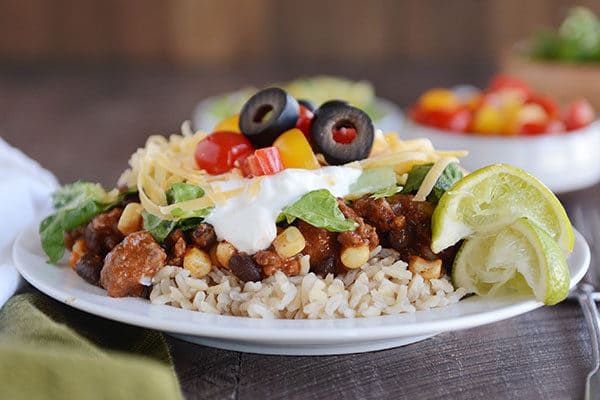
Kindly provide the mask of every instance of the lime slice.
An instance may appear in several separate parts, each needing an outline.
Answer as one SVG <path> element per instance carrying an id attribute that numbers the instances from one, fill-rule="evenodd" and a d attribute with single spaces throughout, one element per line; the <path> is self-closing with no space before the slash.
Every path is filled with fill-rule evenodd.
<path id="1" fill-rule="evenodd" d="M 450 188 L 441 198 L 432 217 L 432 250 L 436 253 L 474 234 L 494 232 L 522 217 L 526 217 L 547 232 L 557 243 L 564 252 L 572 252 L 574 240 L 573 230 L 564 208 L 554 194 L 538 180 L 524 171 L 506 164 L 495 164 L 478 170 L 466 176 Z"/>
<path id="2" fill-rule="evenodd" d="M 466 240 L 461 247 L 455 259 L 452 271 L 452 279 L 455 286 L 464 288 L 467 292 L 484 296 L 508 292 L 533 293 L 536 298 L 548 305 L 553 305 L 565 299 L 569 290 L 570 277 L 565 255 L 556 242 L 542 229 L 526 218 L 520 218 L 510 225 L 490 234 L 481 234 Z"/>

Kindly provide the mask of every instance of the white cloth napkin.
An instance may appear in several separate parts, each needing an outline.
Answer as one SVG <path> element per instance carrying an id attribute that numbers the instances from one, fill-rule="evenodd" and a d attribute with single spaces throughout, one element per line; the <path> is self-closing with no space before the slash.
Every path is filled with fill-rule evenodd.
<path id="1" fill-rule="evenodd" d="M 13 264 L 12 255 L 12 246 L 19 233 L 29 225 L 40 220 L 51 211 L 51 202 L 50 195 L 58 186 L 58 181 L 50 172 L 44 169 L 36 162 L 17 149 L 11 146 L 0 137 L 0 307 L 15 293 L 22 281 Z"/>

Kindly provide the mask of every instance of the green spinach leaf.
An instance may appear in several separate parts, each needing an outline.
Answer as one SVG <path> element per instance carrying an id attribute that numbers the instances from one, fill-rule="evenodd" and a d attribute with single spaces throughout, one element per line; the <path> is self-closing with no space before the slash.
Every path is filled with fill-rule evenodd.
<path id="1" fill-rule="evenodd" d="M 437 204 L 442 196 L 452 185 L 463 177 L 463 175 L 459 168 L 457 163 L 449 163 L 446 167 L 436 182 L 431 192 L 427 197 L 427 201 Z M 409 173 L 406 184 L 400 193 L 416 193 L 421 185 L 425 177 L 431 168 L 432 164 L 414 166 Z"/>
<path id="2" fill-rule="evenodd" d="M 150 213 L 145 210 L 142 210 L 143 224 L 143 228 L 150 233 L 157 242 L 162 243 L 175 227 L 177 225 L 177 221 L 164 220 Z"/>
<path id="3" fill-rule="evenodd" d="M 286 218 L 289 224 L 298 218 L 316 227 L 323 228 L 333 232 L 353 231 L 358 225 L 354 220 L 345 218 L 338 205 L 336 198 L 327 189 L 322 189 L 309 192 L 301 197 L 298 201 L 291 205 L 283 208 L 281 215 Z"/>

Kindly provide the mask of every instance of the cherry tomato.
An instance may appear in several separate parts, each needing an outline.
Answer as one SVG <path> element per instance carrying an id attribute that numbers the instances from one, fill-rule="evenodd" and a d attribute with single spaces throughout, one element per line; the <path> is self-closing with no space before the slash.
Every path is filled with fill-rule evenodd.
<path id="1" fill-rule="evenodd" d="M 441 110 L 452 111 L 457 109 L 460 104 L 460 100 L 452 90 L 436 88 L 438 89 L 431 89 L 425 92 L 418 100 L 418 104 L 424 111 Z"/>
<path id="2" fill-rule="evenodd" d="M 342 127 L 340 128 L 334 128 L 332 131 L 332 136 L 335 141 L 342 144 L 350 144 L 356 138 L 357 134 L 356 129 L 349 127 Z"/>
<path id="3" fill-rule="evenodd" d="M 507 90 L 511 90 L 523 92 L 525 95 L 529 95 L 531 93 L 531 89 L 529 85 L 525 82 L 515 77 L 500 74 L 493 77 L 489 85 L 489 91 L 495 92 L 496 91 Z"/>
<path id="4" fill-rule="evenodd" d="M 234 132 L 221 131 L 213 133 L 200 141 L 197 146 L 195 152 L 195 157 L 198 167 L 205 170 L 212 175 L 218 175 L 230 171 L 235 165 L 236 161 L 241 160 L 250 155 L 254 150 L 252 145 L 248 139 L 244 136 Z"/>
<path id="5" fill-rule="evenodd" d="M 470 124 L 472 118 L 472 114 L 466 106 L 455 110 L 436 110 L 426 111 L 417 107 L 411 114 L 411 115 L 415 121 L 425 125 L 432 126 L 440 129 L 449 130 L 457 132 L 464 132 Z"/>
<path id="6" fill-rule="evenodd" d="M 221 121 L 217 124 L 213 130 L 213 132 L 225 131 L 237 133 L 241 133 L 239 126 L 239 114 L 226 118 Z"/>
<path id="7" fill-rule="evenodd" d="M 538 121 L 534 122 L 527 122 L 521 125 L 518 133 L 524 135 L 536 135 L 543 134 L 548 132 L 548 122 L 543 122 Z"/>
<path id="8" fill-rule="evenodd" d="M 308 140 L 310 141 L 310 128 L 311 122 L 315 114 L 308 108 L 301 104 L 299 106 L 299 116 L 296 124 L 296 128 L 300 129 Z"/>
<path id="9" fill-rule="evenodd" d="M 583 99 L 579 99 L 572 102 L 567 109 L 564 121 L 567 130 L 569 131 L 581 128 L 586 126 L 590 124 L 594 121 L 595 117 L 595 113 L 592 106 L 587 100 Z"/>
<path id="10" fill-rule="evenodd" d="M 503 127 L 503 120 L 501 112 L 496 108 L 489 106 L 483 106 L 475 112 L 472 122 L 468 130 L 475 133 L 488 134 L 496 134 L 500 133 Z"/>
<path id="11" fill-rule="evenodd" d="M 535 93 L 531 93 L 525 103 L 527 104 L 537 104 L 541 106 L 545 111 L 550 119 L 556 119 L 560 118 L 560 110 L 558 105 L 555 100 L 547 96 L 542 95 Z"/>
<path id="12" fill-rule="evenodd" d="M 251 155 L 245 158 L 241 163 L 241 168 L 243 175 L 247 177 L 267 175 L 273 175 L 285 169 L 279 151 L 276 147 L 270 146 L 272 147 L 267 147 L 258 149 Z"/>

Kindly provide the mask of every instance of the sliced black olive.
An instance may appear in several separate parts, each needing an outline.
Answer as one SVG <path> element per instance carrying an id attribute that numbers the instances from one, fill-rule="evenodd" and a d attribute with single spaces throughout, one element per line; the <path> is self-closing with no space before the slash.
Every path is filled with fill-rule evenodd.
<path id="1" fill-rule="evenodd" d="M 299 114 L 299 106 L 297 100 L 292 96 L 279 88 L 268 88 L 258 92 L 247 101 L 241 110 L 239 126 L 241 131 L 252 143 L 256 148 L 271 146 L 275 139 L 282 133 L 295 127 Z"/>
<path id="2" fill-rule="evenodd" d="M 315 104 L 309 100 L 301 99 L 296 100 L 298 101 L 299 105 L 301 105 L 308 109 L 312 112 L 313 111 L 317 108 Z"/>
<path id="3" fill-rule="evenodd" d="M 369 154 L 373 145 L 374 135 L 374 129 L 373 124 L 370 118 L 366 113 L 359 109 L 351 106 L 346 103 L 337 100 L 325 103 L 315 111 L 310 130 L 312 141 L 323 155 L 328 163 L 332 165 L 338 165 L 366 158 Z M 350 128 L 355 130 L 357 135 L 350 143 L 346 144 L 340 143 L 334 140 L 333 135 L 333 131 L 342 128 Z"/>
<path id="4" fill-rule="evenodd" d="M 320 108 L 324 106 L 329 106 L 333 104 L 344 105 L 349 105 L 349 103 L 347 101 L 339 99 L 333 99 L 325 102 L 318 108 Z"/>

